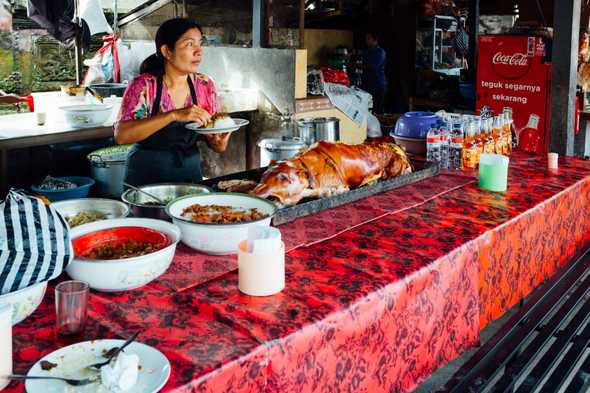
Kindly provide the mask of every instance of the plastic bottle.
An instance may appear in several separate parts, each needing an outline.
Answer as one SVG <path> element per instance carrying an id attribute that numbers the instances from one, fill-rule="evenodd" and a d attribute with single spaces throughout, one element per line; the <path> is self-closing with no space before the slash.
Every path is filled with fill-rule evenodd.
<path id="1" fill-rule="evenodd" d="M 427 161 L 431 162 L 440 163 L 441 156 L 440 135 L 439 124 L 441 123 L 436 123 L 431 126 L 427 134 Z"/>
<path id="2" fill-rule="evenodd" d="M 450 167 L 449 156 L 450 158 L 450 123 L 447 121 L 442 121 L 440 124 L 440 152 L 441 150 L 440 157 L 441 155 L 440 162 L 440 167 L 446 169 Z"/>
<path id="3" fill-rule="evenodd" d="M 463 168 L 462 161 L 464 145 L 464 128 L 461 122 L 456 121 L 452 127 L 450 144 L 449 157 L 449 168 L 455 170 L 459 170 Z"/>

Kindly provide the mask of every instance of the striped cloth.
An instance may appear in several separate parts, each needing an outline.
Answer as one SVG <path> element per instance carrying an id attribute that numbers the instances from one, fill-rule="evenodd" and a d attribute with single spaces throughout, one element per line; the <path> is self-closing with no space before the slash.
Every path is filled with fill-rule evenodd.
<path id="1" fill-rule="evenodd" d="M 51 206 L 46 206 L 40 199 L 28 196 L 21 191 L 10 190 L 5 202 L 0 204 L 0 295 L 10 293 L 57 277 L 74 256 L 67 223 Z"/>

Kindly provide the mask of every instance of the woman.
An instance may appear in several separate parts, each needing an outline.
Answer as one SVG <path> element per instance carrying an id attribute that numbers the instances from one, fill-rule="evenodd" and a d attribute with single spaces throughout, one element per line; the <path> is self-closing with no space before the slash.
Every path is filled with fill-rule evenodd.
<path id="1" fill-rule="evenodd" d="M 136 144 L 129 157 L 126 181 L 133 185 L 140 185 L 163 182 L 197 182 L 202 181 L 199 152 L 196 145 L 198 134 L 185 128 L 187 122 L 209 123 L 212 115 L 219 111 L 219 105 L 215 87 L 211 79 L 196 72 L 201 60 L 201 28 L 194 21 L 183 18 L 176 18 L 164 22 L 157 31 L 155 39 L 156 53 L 145 60 L 140 67 L 140 75 L 131 82 L 124 95 L 120 117 L 115 127 L 115 139 L 118 144 Z M 210 148 L 219 153 L 226 150 L 230 133 L 209 135 L 204 138 Z"/>

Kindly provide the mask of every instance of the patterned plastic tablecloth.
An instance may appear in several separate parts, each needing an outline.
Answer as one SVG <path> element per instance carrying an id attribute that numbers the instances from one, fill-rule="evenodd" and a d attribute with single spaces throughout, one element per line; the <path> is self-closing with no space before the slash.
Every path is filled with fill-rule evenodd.
<path id="1" fill-rule="evenodd" d="M 493 321 L 568 261 L 588 243 L 590 232 L 590 162 L 574 159 L 561 159 L 558 173 L 546 172 L 546 160 L 518 153 L 512 156 L 508 192 L 496 194 L 479 189 L 472 175 L 449 173 L 289 223 L 280 228 L 289 250 L 286 260 L 286 288 L 278 295 L 260 298 L 245 296 L 237 290 L 236 258 L 206 257 L 181 246 L 168 273 L 141 289 L 118 294 L 91 293 L 87 339 L 118 337 L 140 330 L 140 340 L 161 350 L 172 362 L 172 374 L 163 392 L 252 392 L 411 391 L 434 371 L 479 342 L 479 330 Z M 53 327 L 55 321 L 52 284 L 39 310 L 14 329 L 15 371 L 24 373 L 41 356 L 56 349 Z M 13 383 L 7 392 L 23 392 L 25 385 Z"/>

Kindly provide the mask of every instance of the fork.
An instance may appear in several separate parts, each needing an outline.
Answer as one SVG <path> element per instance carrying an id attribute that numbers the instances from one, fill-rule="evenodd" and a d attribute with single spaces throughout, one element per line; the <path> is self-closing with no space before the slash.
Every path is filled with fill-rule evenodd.
<path id="1" fill-rule="evenodd" d="M 129 345 L 138 337 L 139 333 L 140 332 L 137 332 L 127 339 L 123 345 L 115 350 L 112 355 L 109 356 L 106 361 L 101 362 L 90 365 L 85 368 L 88 368 L 99 369 L 108 364 L 122 351 Z"/>
<path id="2" fill-rule="evenodd" d="M 100 378 L 88 378 L 80 380 L 48 376 L 38 376 L 16 375 L 10 375 L 3 378 L 11 380 L 28 380 L 26 379 L 35 380 L 56 380 L 65 382 L 70 385 L 75 386 L 82 386 L 87 385 L 98 382 Z"/>

